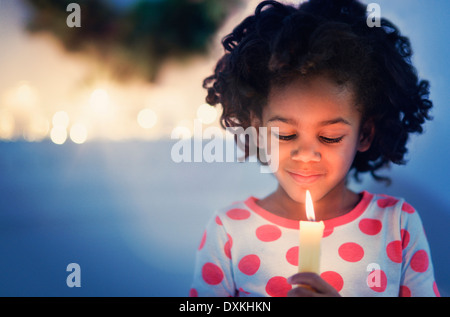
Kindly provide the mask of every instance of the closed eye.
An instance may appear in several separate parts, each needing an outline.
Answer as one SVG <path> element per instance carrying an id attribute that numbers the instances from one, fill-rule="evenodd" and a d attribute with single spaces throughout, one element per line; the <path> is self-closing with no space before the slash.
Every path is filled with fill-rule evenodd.
<path id="1" fill-rule="evenodd" d="M 296 136 L 296 134 L 288 135 L 282 135 L 274 134 L 279 140 L 288 141 L 294 139 Z"/>
<path id="2" fill-rule="evenodd" d="M 332 144 L 341 142 L 344 136 L 343 136 L 336 138 L 329 138 L 321 136 L 320 138 L 322 141 L 323 142 L 328 144 Z"/>

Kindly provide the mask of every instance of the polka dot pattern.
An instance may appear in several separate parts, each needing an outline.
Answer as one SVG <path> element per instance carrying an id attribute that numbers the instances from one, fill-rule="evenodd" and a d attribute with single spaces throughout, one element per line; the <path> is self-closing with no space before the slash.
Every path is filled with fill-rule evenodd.
<path id="1" fill-rule="evenodd" d="M 382 224 L 380 220 L 376 219 L 371 219 L 365 218 L 359 221 L 359 229 L 364 233 L 368 235 L 375 235 L 379 233 L 380 232 L 382 228 Z"/>
<path id="2" fill-rule="evenodd" d="M 396 240 L 389 243 L 386 248 L 386 252 L 390 260 L 391 260 L 396 263 L 402 263 L 402 243 L 400 240 Z"/>
<path id="3" fill-rule="evenodd" d="M 206 230 L 203 234 L 202 238 L 201 239 L 200 246 L 199 244 L 198 250 L 201 250 L 203 248 L 206 241 Z"/>
<path id="4" fill-rule="evenodd" d="M 198 297 L 198 292 L 195 288 L 191 288 L 189 292 L 189 297 Z"/>
<path id="5" fill-rule="evenodd" d="M 409 204 L 405 202 L 404 202 L 402 206 L 402 211 L 407 212 L 405 213 L 409 213 L 411 214 L 415 212 L 415 209 Z"/>
<path id="6" fill-rule="evenodd" d="M 255 254 L 251 254 L 251 255 L 244 256 L 240 261 L 238 265 L 239 270 L 243 273 L 247 275 L 253 275 L 258 271 L 261 262 L 259 257 Z"/>
<path id="7" fill-rule="evenodd" d="M 349 242 L 341 245 L 338 250 L 339 256 L 344 260 L 350 262 L 356 262 L 360 261 L 363 257 L 364 255 L 364 251 L 362 247 L 358 244 L 353 242 Z"/>
<path id="8" fill-rule="evenodd" d="M 428 268 L 429 264 L 429 260 L 427 252 L 424 250 L 419 250 L 414 253 L 411 259 L 411 261 L 410 265 L 413 270 L 420 273 L 425 272 Z"/>
<path id="9" fill-rule="evenodd" d="M 436 282 L 433 282 L 433 290 L 434 294 L 438 297 L 440 297 L 440 295 Z"/>
<path id="10" fill-rule="evenodd" d="M 382 270 L 373 270 L 368 276 L 367 281 L 367 285 L 374 291 L 379 293 L 384 292 L 387 286 L 387 278 L 386 273 Z"/>
<path id="11" fill-rule="evenodd" d="M 228 211 L 226 214 L 228 217 L 234 220 L 242 220 L 246 219 L 250 217 L 250 213 L 248 210 L 244 209 L 235 208 Z"/>
<path id="12" fill-rule="evenodd" d="M 231 259 L 231 249 L 233 242 L 232 237 L 228 234 L 227 233 L 228 241 L 225 243 L 224 248 L 224 252 L 227 257 L 227 258 Z"/>
<path id="13" fill-rule="evenodd" d="M 381 208 L 386 208 L 391 207 L 398 203 L 398 199 L 396 199 L 392 197 L 385 197 L 387 198 L 380 199 L 377 201 L 377 205 Z"/>
<path id="14" fill-rule="evenodd" d="M 402 247 L 403 251 L 408 245 L 410 240 L 410 235 L 408 231 L 404 229 L 401 230 Z"/>
<path id="15" fill-rule="evenodd" d="M 220 267 L 213 263 L 207 263 L 203 265 L 202 270 L 202 276 L 204 281 L 208 284 L 212 285 L 216 285 L 222 282 L 224 275 L 222 270 Z"/>
<path id="16" fill-rule="evenodd" d="M 286 259 L 288 263 L 292 265 L 297 267 L 298 266 L 299 252 L 299 248 L 298 246 L 294 246 L 287 251 L 286 255 Z"/>
<path id="17" fill-rule="evenodd" d="M 411 297 L 411 291 L 407 286 L 403 285 L 400 286 L 399 296 L 402 297 Z"/>
<path id="18" fill-rule="evenodd" d="M 241 287 L 240 289 L 239 287 L 239 292 L 247 295 L 251 294 L 251 293 L 246 291 Z"/>
<path id="19" fill-rule="evenodd" d="M 256 230 L 256 235 L 258 239 L 264 242 L 270 242 L 275 241 L 281 237 L 281 230 L 278 226 L 272 225 L 265 225 L 258 227 Z"/>
<path id="20" fill-rule="evenodd" d="M 292 289 L 292 285 L 288 283 L 286 278 L 281 276 L 276 276 L 269 279 L 269 280 L 266 285 L 265 289 L 268 295 L 274 297 L 286 297 L 288 292 Z"/>
<path id="21" fill-rule="evenodd" d="M 400 296 L 404 297 L 417 296 L 417 291 L 428 290 L 428 294 L 440 295 L 435 281 L 428 279 L 425 284 L 419 276 L 420 288 L 411 283 L 415 277 L 411 279 L 397 276 L 403 272 L 417 274 L 430 274 L 431 259 L 427 251 L 417 247 L 417 227 L 411 226 L 417 214 L 412 206 L 395 198 L 387 196 L 373 196 L 368 211 L 363 212 L 344 225 L 333 219 L 329 222 L 325 221 L 325 228 L 322 240 L 322 253 L 319 276 L 344 296 Z M 299 249 L 298 238 L 298 223 L 286 225 L 279 221 L 270 221 L 242 203 L 237 203 L 214 218 L 202 236 L 198 250 L 205 253 L 205 260 L 200 264 L 197 276 L 201 276 L 202 285 L 207 285 L 217 290 L 226 289 L 228 296 L 256 296 L 265 295 L 284 298 L 293 286 L 287 282 L 287 278 L 297 273 Z M 188 291 L 191 297 L 203 296 L 202 289 L 196 284 Z M 222 242 L 219 248 L 209 256 L 211 245 L 218 236 Z M 406 270 L 402 263 L 411 255 Z M 236 290 L 228 290 L 229 285 L 236 285 Z M 394 285 L 400 281 L 406 281 L 404 285 Z M 399 218 L 404 229 L 398 228 Z"/>
<path id="22" fill-rule="evenodd" d="M 344 283 L 344 281 L 342 277 L 339 273 L 332 271 L 328 271 L 321 273 L 319 276 L 332 286 L 339 292 L 342 290 Z"/>

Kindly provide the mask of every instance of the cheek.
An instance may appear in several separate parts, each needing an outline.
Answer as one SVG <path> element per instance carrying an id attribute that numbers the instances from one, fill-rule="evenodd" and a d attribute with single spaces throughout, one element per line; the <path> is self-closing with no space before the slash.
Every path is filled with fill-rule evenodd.
<path id="1" fill-rule="evenodd" d="M 292 146 L 291 146 L 287 143 L 279 142 L 277 148 L 276 146 L 276 150 L 278 157 L 278 159 L 281 165 L 284 162 L 291 161 Z M 276 152 L 271 150 L 271 153 L 275 153 Z"/>
<path id="2" fill-rule="evenodd" d="M 323 159 L 329 167 L 333 169 L 334 172 L 340 175 L 344 175 L 348 172 L 350 168 L 356 153 L 355 147 L 351 146 L 344 146 L 340 148 L 333 151 L 329 151 L 328 153 L 324 153 Z"/>

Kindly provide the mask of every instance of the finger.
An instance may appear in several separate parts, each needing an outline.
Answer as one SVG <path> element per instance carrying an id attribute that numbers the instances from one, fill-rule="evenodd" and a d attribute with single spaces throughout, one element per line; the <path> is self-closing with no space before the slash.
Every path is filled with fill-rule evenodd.
<path id="1" fill-rule="evenodd" d="M 288 297 L 314 297 L 321 296 L 320 294 L 315 291 L 315 290 L 308 286 L 303 285 L 299 285 L 297 286 L 292 288 L 287 294 Z"/>
<path id="2" fill-rule="evenodd" d="M 319 291 L 316 287 L 317 282 L 316 281 L 317 274 L 308 272 L 301 272 L 303 273 L 298 273 L 288 278 L 288 283 L 295 285 L 300 286 L 304 289 L 306 289 L 312 292 L 316 292 Z"/>
<path id="3" fill-rule="evenodd" d="M 301 272 L 303 273 L 298 273 L 290 277 L 288 280 L 289 283 L 298 285 L 307 286 L 311 288 L 315 291 L 322 294 L 328 294 L 332 295 L 339 296 L 339 295 L 335 289 L 318 275 L 314 273 L 310 272 Z"/>
<path id="4" fill-rule="evenodd" d="M 321 279 L 316 273 L 308 272 L 300 272 L 302 273 L 297 273 L 288 278 L 288 283 L 293 284 L 304 284 L 312 286 L 314 284 L 319 280 Z"/>

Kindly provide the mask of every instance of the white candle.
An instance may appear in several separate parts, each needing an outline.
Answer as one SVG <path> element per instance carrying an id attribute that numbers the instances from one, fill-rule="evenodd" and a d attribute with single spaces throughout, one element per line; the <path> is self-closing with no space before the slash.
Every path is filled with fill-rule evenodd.
<path id="1" fill-rule="evenodd" d="M 312 272 L 320 275 L 320 264 L 321 240 L 323 235 L 324 227 L 323 221 L 317 222 L 315 220 L 314 208 L 309 190 L 307 190 L 305 202 L 306 208 L 306 213 L 308 221 L 300 221 L 299 226 L 300 226 L 299 235 L 299 251 L 298 272 Z"/>

